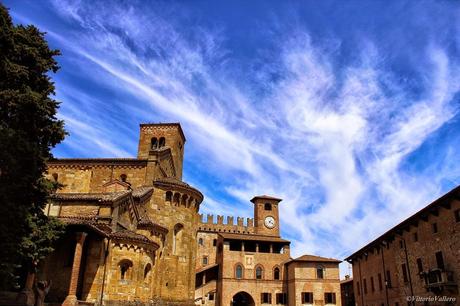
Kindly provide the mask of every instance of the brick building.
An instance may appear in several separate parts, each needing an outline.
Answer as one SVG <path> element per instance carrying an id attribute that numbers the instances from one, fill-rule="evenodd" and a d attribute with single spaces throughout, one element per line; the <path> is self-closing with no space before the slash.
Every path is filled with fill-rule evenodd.
<path id="1" fill-rule="evenodd" d="M 460 185 L 385 233 L 350 256 L 346 260 L 353 264 L 354 288 L 356 303 L 360 306 L 445 305 L 458 305 L 459 301 L 458 284 L 460 276 Z M 413 296 L 416 300 L 416 304 L 412 302 Z"/>
<path id="2" fill-rule="evenodd" d="M 348 275 L 346 275 L 344 279 L 340 281 L 341 292 L 342 306 L 355 306 L 355 302 L 353 284 L 353 278 L 352 278 Z"/>
<path id="3" fill-rule="evenodd" d="M 205 224 L 198 212 L 204 196 L 198 190 L 182 181 L 182 173 L 185 137 L 179 123 L 166 124 L 141 124 L 137 158 L 79 158 L 51 160 L 48 164 L 48 177 L 63 185 L 51 198 L 45 210 L 48 215 L 57 217 L 67 224 L 67 232 L 54 251 L 42 264 L 38 278 L 53 280 L 53 286 L 45 301 L 54 305 L 190 305 L 196 303 L 211 305 L 311 304 L 323 305 L 327 302 L 340 305 L 338 260 L 312 256 L 303 256 L 293 260 L 289 254 L 289 241 L 280 238 L 278 207 L 280 199 L 264 196 L 253 198 L 255 216 L 244 223 L 241 217 L 234 226 L 232 217 L 223 225 L 223 217 L 219 216 L 216 224 L 210 217 Z"/>
<path id="4" fill-rule="evenodd" d="M 265 196 L 255 196 L 251 201 L 254 207 L 254 218 L 238 218 L 235 225 L 232 217 L 228 217 L 224 225 L 224 216 L 218 216 L 215 223 L 212 215 L 208 215 L 206 221 L 198 225 L 197 262 L 195 300 L 196 305 L 331 305 L 341 305 L 338 260 L 316 256 L 306 255 L 293 259 L 290 255 L 290 241 L 280 238 L 279 206 L 281 199 Z"/>

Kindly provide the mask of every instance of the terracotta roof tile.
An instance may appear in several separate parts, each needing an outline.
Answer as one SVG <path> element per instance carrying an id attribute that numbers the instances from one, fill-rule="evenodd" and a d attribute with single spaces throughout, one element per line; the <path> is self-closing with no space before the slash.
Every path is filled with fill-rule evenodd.
<path id="1" fill-rule="evenodd" d="M 336 259 L 332 258 L 328 258 L 314 255 L 309 255 L 307 254 L 291 260 L 290 262 L 322 262 L 339 263 L 343 261 Z"/>
<path id="2" fill-rule="evenodd" d="M 64 201 L 92 201 L 111 202 L 115 201 L 131 193 L 131 191 L 127 190 L 125 191 L 106 193 L 57 193 L 50 196 L 49 198 Z"/>

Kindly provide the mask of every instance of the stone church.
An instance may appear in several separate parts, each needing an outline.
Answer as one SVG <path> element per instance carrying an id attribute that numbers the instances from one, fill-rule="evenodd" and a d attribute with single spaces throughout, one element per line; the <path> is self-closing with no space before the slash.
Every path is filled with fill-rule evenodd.
<path id="1" fill-rule="evenodd" d="M 52 280 L 53 285 L 45 301 L 51 305 L 293 305 L 340 305 L 339 260 L 309 255 L 305 255 L 295 259 L 290 257 L 290 242 L 281 238 L 278 208 L 281 200 L 273 197 L 259 196 L 253 198 L 254 219 L 238 218 L 235 225 L 231 216 L 224 225 L 223 216 L 218 216 L 216 223 L 209 214 L 205 223 L 198 211 L 204 197 L 199 190 L 182 181 L 182 173 L 185 139 L 181 126 L 177 123 L 141 124 L 137 158 L 77 158 L 52 160 L 48 164 L 48 177 L 64 186 L 51 197 L 45 209 L 48 215 L 57 217 L 68 225 L 66 233 L 54 251 L 42 264 L 38 278 Z"/>

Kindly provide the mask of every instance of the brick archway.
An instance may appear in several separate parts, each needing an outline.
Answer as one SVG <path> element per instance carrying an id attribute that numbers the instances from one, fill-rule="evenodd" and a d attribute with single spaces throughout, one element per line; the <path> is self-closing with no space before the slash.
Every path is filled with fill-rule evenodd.
<path id="1" fill-rule="evenodd" d="M 239 292 L 233 296 L 231 305 L 234 306 L 255 306 L 255 303 L 251 295 L 246 292 L 241 291 Z"/>

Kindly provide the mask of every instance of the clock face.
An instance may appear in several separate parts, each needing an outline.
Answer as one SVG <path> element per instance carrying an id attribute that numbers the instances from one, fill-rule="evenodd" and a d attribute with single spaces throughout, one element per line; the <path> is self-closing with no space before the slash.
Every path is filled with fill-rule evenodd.
<path id="1" fill-rule="evenodd" d="M 269 216 L 265 218 L 264 223 L 266 227 L 271 229 L 275 227 L 275 219 L 271 216 Z"/>

